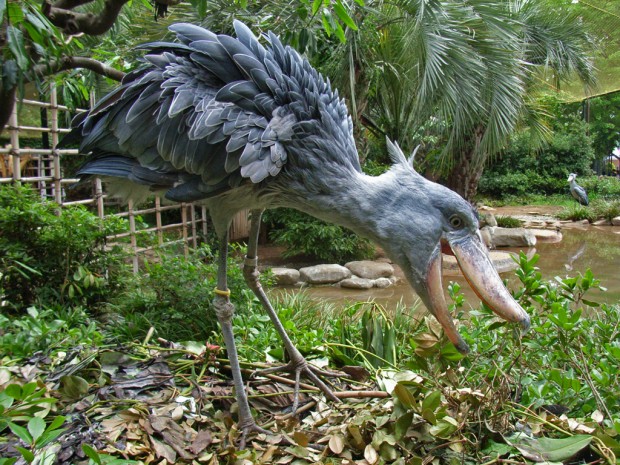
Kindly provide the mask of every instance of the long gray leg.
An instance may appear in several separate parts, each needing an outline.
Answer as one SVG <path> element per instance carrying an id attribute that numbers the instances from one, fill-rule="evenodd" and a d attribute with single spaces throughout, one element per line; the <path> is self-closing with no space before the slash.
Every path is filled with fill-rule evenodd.
<path id="1" fill-rule="evenodd" d="M 241 373 L 236 346 L 233 333 L 232 322 L 232 318 L 234 314 L 234 307 L 229 298 L 230 292 L 227 287 L 227 266 L 228 244 L 228 232 L 221 239 L 218 262 L 217 285 L 213 302 L 217 318 L 221 327 L 230 363 L 238 406 L 239 416 L 238 427 L 242 434 L 240 445 L 243 449 L 248 434 L 254 431 L 268 433 L 268 432 L 257 426 L 251 414 L 247 396 Z"/>
<path id="2" fill-rule="evenodd" d="M 259 274 L 257 266 L 258 259 L 257 254 L 259 231 L 263 210 L 251 210 L 251 221 L 247 253 L 244 264 L 244 276 L 247 284 L 257 297 L 267 312 L 275 328 L 280 335 L 290 359 L 289 363 L 282 367 L 276 367 L 272 369 L 262 370 L 262 373 L 280 371 L 289 371 L 295 373 L 295 384 L 293 412 L 297 410 L 299 399 L 299 391 L 300 375 L 303 373 L 313 381 L 315 385 L 323 391 L 327 397 L 334 401 L 340 402 L 333 392 L 317 375 L 334 376 L 334 373 L 322 371 L 310 365 L 292 342 L 262 287 L 259 280 Z"/>

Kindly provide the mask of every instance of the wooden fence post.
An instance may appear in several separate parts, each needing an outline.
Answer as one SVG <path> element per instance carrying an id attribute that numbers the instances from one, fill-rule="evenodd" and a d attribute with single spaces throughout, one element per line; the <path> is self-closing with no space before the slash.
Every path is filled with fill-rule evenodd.
<path id="1" fill-rule="evenodd" d="M 197 247 L 197 233 L 196 216 L 195 207 L 193 203 L 190 206 L 191 223 L 192 231 L 192 245 L 195 250 Z"/>
<path id="2" fill-rule="evenodd" d="M 105 215 L 104 210 L 104 198 L 101 179 L 98 176 L 95 180 L 95 201 L 96 199 L 98 217 L 103 219 Z"/>
<path id="3" fill-rule="evenodd" d="M 130 231 L 130 242 L 133 252 L 133 272 L 136 273 L 139 271 L 138 262 L 137 249 L 136 230 L 134 210 L 134 204 L 132 200 L 128 200 L 128 212 Z"/>
<path id="4" fill-rule="evenodd" d="M 188 240 L 187 223 L 187 204 L 181 202 L 181 211 L 182 231 L 182 235 L 184 247 L 184 254 L 187 259 L 189 252 Z"/>
<path id="5" fill-rule="evenodd" d="M 206 240 L 207 235 L 208 231 L 207 216 L 207 208 L 203 205 L 201 209 L 202 221 L 202 230 L 204 239 Z"/>
<path id="6" fill-rule="evenodd" d="M 164 242 L 163 239 L 162 221 L 161 212 L 161 198 L 157 195 L 155 198 L 156 212 L 155 210 L 156 216 L 156 223 L 158 242 L 158 246 L 162 246 Z"/>
<path id="7" fill-rule="evenodd" d="M 17 102 L 14 102 L 13 108 L 9 120 L 9 127 L 11 148 L 10 153 L 12 160 L 12 176 L 14 181 L 21 181 L 20 150 L 17 111 Z"/>
<path id="8" fill-rule="evenodd" d="M 57 148 L 59 141 L 58 111 L 57 94 L 57 89 L 55 84 L 53 81 L 50 85 L 50 89 L 51 139 L 53 166 L 54 196 L 56 203 L 62 206 L 63 198 L 61 178 L 60 155 Z"/>

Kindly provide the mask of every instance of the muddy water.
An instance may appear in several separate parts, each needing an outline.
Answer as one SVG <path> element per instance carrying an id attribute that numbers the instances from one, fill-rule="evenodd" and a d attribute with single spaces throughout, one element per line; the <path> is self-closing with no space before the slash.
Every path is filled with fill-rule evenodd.
<path id="1" fill-rule="evenodd" d="M 620 227 L 588 227 L 583 229 L 563 229 L 563 241 L 553 244 L 538 244 L 536 249 L 523 249 L 526 254 L 538 253 L 540 257 L 537 265 L 545 279 L 552 279 L 556 276 L 562 277 L 575 276 L 579 273 L 584 273 L 588 268 L 592 269 L 594 276 L 601 280 L 601 285 L 607 288 L 607 293 L 593 290 L 587 295 L 587 299 L 611 304 L 620 302 Z M 418 303 L 418 298 L 407 283 L 402 278 L 399 283 L 387 289 L 352 290 L 329 286 L 308 288 L 304 291 L 312 298 L 340 305 L 371 299 L 387 307 L 391 308 L 401 302 L 408 307 Z M 446 289 L 451 280 L 459 283 L 469 305 L 477 308 L 479 301 L 462 276 L 446 276 L 443 281 Z M 519 285 L 513 270 L 501 275 L 508 280 L 508 286 L 513 289 Z M 520 249 L 502 249 L 518 253 Z"/>

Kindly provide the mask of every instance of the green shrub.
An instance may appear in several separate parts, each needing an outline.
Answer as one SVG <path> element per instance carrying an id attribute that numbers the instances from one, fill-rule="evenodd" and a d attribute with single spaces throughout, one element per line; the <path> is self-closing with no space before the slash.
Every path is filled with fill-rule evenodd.
<path id="1" fill-rule="evenodd" d="M 522 227 L 522 222 L 518 218 L 514 218 L 509 216 L 498 216 L 494 218 L 496 218 L 497 224 L 499 227 L 508 228 L 517 228 Z"/>
<path id="2" fill-rule="evenodd" d="M 590 177 L 577 178 L 580 185 L 585 188 L 589 196 L 595 198 L 612 200 L 620 198 L 620 178 L 607 176 L 588 176 Z"/>
<path id="3" fill-rule="evenodd" d="M 588 206 L 584 206 L 575 202 L 574 204 L 564 207 L 561 211 L 557 213 L 557 217 L 562 220 L 578 221 L 587 220 L 590 222 L 596 221 L 597 215 L 593 208 Z"/>
<path id="4" fill-rule="evenodd" d="M 578 221 L 586 219 L 590 222 L 593 222 L 600 219 L 604 219 L 610 221 L 614 218 L 620 216 L 620 201 L 606 201 L 597 199 L 593 201 L 586 207 L 575 202 L 564 208 L 556 215 L 563 220 L 567 220 Z"/>
<path id="5" fill-rule="evenodd" d="M 28 187 L 16 185 L 0 187 L 0 294 L 14 309 L 24 309 L 36 302 L 51 304 L 55 302 L 91 304 L 100 300 L 113 287 L 119 283 L 108 277 L 113 275 L 109 270 L 121 267 L 121 256 L 118 251 L 108 252 L 104 250 L 106 236 L 120 231 L 124 220 L 114 217 L 102 220 L 81 206 L 60 209 L 54 202 L 43 201 Z"/>
<path id="6" fill-rule="evenodd" d="M 408 367 L 433 378 L 442 373 L 454 373 L 444 381 L 456 389 L 466 388 L 472 392 L 489 392 L 493 394 L 486 408 L 491 408 L 495 404 L 498 410 L 510 405 L 520 404 L 533 411 L 548 405 L 558 405 L 569 410 L 571 417 L 587 418 L 596 410 L 603 413 L 606 428 L 615 426 L 620 433 L 620 412 L 615 408 L 620 387 L 620 378 L 616 373 L 620 357 L 620 343 L 617 334 L 620 317 L 620 304 L 610 306 L 590 300 L 589 293 L 593 290 L 603 290 L 590 271 L 576 277 L 558 278 L 548 281 L 543 279 L 536 265 L 538 254 L 530 259 L 521 251 L 516 275 L 522 283 L 515 297 L 531 317 L 531 330 L 523 335 L 513 324 L 498 320 L 491 310 L 484 305 L 469 311 L 469 322 L 461 326 L 460 332 L 471 348 L 471 354 L 466 358 L 458 354 L 444 336 L 438 336 L 434 320 L 423 321 L 418 328 L 411 331 L 411 344 Z M 458 285 L 452 284 L 448 290 L 454 301 L 452 307 L 461 316 L 464 300 Z"/>
<path id="7" fill-rule="evenodd" d="M 212 303 L 217 277 L 217 263 L 209 247 L 204 246 L 191 252 L 188 258 L 168 252 L 162 252 L 153 260 L 146 262 L 142 270 L 127 281 L 124 290 L 112 298 L 108 308 L 113 313 L 111 331 L 118 339 L 125 340 L 142 339 L 153 326 L 158 336 L 172 341 L 203 340 L 211 337 L 213 331 L 217 330 L 217 322 Z M 239 313 L 247 312 L 249 308 L 259 308 L 259 302 L 245 283 L 239 262 L 233 258 L 234 252 L 229 256 L 228 269 L 228 287 L 231 291 L 231 300 Z M 269 277 L 261 275 L 261 279 L 265 280 Z"/>
<path id="8" fill-rule="evenodd" d="M 4 356 L 16 359 L 23 359 L 31 357 L 36 351 L 44 351 L 47 356 L 56 350 L 65 350 L 76 347 L 81 344 L 86 345 L 101 343 L 103 338 L 102 334 L 98 331 L 96 325 L 82 308 L 65 309 L 61 307 L 39 309 L 35 307 L 29 307 L 24 315 L 8 318 L 0 313 L 0 352 Z"/>
<path id="9" fill-rule="evenodd" d="M 284 256 L 288 257 L 300 255 L 304 255 L 317 260 L 334 263 L 343 263 L 347 261 L 372 257 L 374 249 L 370 241 L 359 237 L 351 231 L 333 224 L 329 224 L 298 211 L 290 209 L 279 209 L 266 212 L 265 222 L 270 229 L 270 237 L 276 244 L 286 246 Z"/>
<path id="10" fill-rule="evenodd" d="M 591 137 L 587 135 L 586 124 L 574 117 L 570 117 L 556 121 L 552 139 L 541 147 L 534 146 L 529 130 L 513 135 L 509 146 L 499 158 L 493 161 L 485 171 L 479 183 L 478 192 L 481 196 L 490 196 L 494 198 L 504 198 L 508 196 L 527 197 L 533 195 L 546 195 L 557 194 L 570 195 L 567 180 L 568 174 L 573 172 L 580 175 L 579 180 L 592 173 L 591 166 L 595 157 Z"/>
<path id="11" fill-rule="evenodd" d="M 598 218 L 602 218 L 610 221 L 614 218 L 620 216 L 620 200 L 612 201 L 611 202 L 601 201 L 594 203 L 593 207 Z"/>

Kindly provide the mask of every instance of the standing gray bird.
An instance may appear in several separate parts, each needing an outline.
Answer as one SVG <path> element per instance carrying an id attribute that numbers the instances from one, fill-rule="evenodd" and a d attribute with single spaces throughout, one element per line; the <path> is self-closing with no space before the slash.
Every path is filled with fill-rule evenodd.
<path id="1" fill-rule="evenodd" d="M 300 375 L 308 376 L 331 400 L 338 400 L 291 342 L 257 279 L 257 238 L 263 209 L 287 206 L 348 228 L 380 245 L 394 262 L 401 267 L 411 285 L 443 327 L 448 338 L 460 352 L 468 352 L 467 345 L 459 335 L 447 307 L 442 286 L 442 245 L 451 247 L 467 279 L 481 299 L 502 318 L 529 327 L 529 317 L 508 292 L 494 268 L 479 235 L 477 216 L 471 205 L 453 191 L 425 179 L 415 171 L 396 144 L 387 141 L 393 165 L 389 171 L 375 178 L 362 172 L 345 103 L 317 71 L 293 49 L 284 46 L 272 32 L 266 36 L 266 49 L 243 23 L 234 22 L 237 38 L 217 34 L 190 24 L 177 24 L 170 27 L 181 43 L 158 42 L 145 45 L 144 66 L 127 75 L 121 86 L 100 101 L 79 123 L 72 135 L 81 137 L 81 150 L 91 155 L 78 174 L 101 176 L 125 196 L 140 196 L 140 191 L 164 190 L 167 198 L 177 202 L 199 201 L 208 206 L 220 244 L 214 305 L 228 352 L 239 409 L 238 425 L 244 441 L 248 433 L 260 430 L 251 415 L 239 367 L 231 321 L 234 311 L 227 288 L 226 263 L 229 225 L 233 216 L 242 209 L 251 209 L 251 229 L 244 268 L 245 279 L 264 307 L 283 340 L 291 362 L 282 368 L 294 372 L 298 391 Z"/>
<path id="2" fill-rule="evenodd" d="M 582 205 L 588 206 L 589 200 L 586 192 L 584 188 L 578 185 L 575 180 L 577 176 L 575 173 L 570 173 L 567 180 L 569 184 L 571 193 L 574 198 Z"/>

